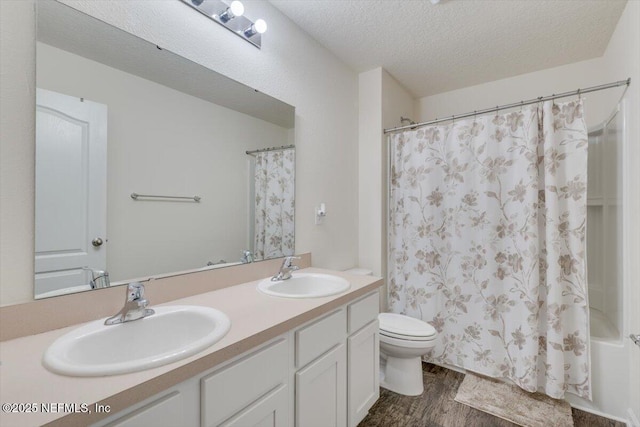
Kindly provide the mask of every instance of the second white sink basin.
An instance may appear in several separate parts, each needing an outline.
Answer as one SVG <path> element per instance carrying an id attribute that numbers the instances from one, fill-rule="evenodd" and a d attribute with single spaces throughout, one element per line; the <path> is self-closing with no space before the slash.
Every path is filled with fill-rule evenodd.
<path id="1" fill-rule="evenodd" d="M 292 298 L 310 298 L 323 297 L 337 294 L 345 291 L 350 288 L 350 284 L 346 279 L 336 276 L 326 274 L 314 273 L 293 273 L 291 278 L 286 280 L 274 281 L 270 279 L 265 279 L 258 284 L 258 289 L 263 293 L 274 296 Z"/>
<path id="2" fill-rule="evenodd" d="M 222 312 L 212 308 L 197 306 L 169 306 L 165 307 L 153 307 L 155 314 L 142 319 L 115 325 L 104 326 L 104 319 L 95 321 L 76 329 L 57 339 L 46 351 L 43 358 L 43 365 L 52 372 L 73 376 L 104 376 L 135 372 L 170 363 L 198 353 L 223 338 L 229 330 L 231 325 L 230 319 Z"/>

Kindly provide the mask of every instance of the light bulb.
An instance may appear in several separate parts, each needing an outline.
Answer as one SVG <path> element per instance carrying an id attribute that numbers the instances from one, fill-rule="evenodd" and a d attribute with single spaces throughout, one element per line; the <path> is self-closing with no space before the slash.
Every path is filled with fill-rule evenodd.
<path id="1" fill-rule="evenodd" d="M 254 24 L 255 31 L 260 34 L 262 34 L 266 32 L 267 30 L 267 23 L 262 19 L 258 19 Z"/>
<path id="2" fill-rule="evenodd" d="M 224 23 L 226 23 L 232 19 L 236 17 L 241 16 L 244 12 L 244 7 L 240 1 L 234 0 L 231 4 L 223 13 L 219 15 L 219 19 Z"/>
<path id="3" fill-rule="evenodd" d="M 235 0 L 231 3 L 230 8 L 231 12 L 234 16 L 238 17 L 243 15 L 244 11 L 244 7 L 242 3 L 237 0 Z"/>
<path id="4" fill-rule="evenodd" d="M 265 21 L 259 18 L 256 22 L 244 30 L 244 33 L 245 37 L 249 38 L 255 35 L 256 34 L 261 34 L 267 31 L 267 25 Z"/>

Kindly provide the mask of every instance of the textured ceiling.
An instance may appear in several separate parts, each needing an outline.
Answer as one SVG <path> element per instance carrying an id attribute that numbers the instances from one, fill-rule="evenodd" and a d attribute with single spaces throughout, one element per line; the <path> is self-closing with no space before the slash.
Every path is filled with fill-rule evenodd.
<path id="1" fill-rule="evenodd" d="M 416 97 L 421 97 L 601 56 L 605 49 L 627 0 L 445 0 L 434 6 L 427 0 L 272 0 L 270 2 L 358 73 L 382 66 Z"/>

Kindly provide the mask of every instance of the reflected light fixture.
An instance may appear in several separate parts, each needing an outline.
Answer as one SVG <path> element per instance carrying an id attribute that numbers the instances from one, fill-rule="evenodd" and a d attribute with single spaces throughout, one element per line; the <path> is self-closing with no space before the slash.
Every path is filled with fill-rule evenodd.
<path id="1" fill-rule="evenodd" d="M 262 19 L 257 19 L 256 22 L 246 29 L 244 31 L 244 35 L 247 37 L 252 37 L 257 34 L 262 34 L 266 32 L 267 28 L 267 23 Z"/>
<path id="2" fill-rule="evenodd" d="M 219 19 L 224 23 L 226 23 L 232 19 L 236 17 L 242 16 L 244 13 L 244 6 L 239 0 L 234 0 L 230 5 L 223 13 L 219 15 Z"/>
<path id="3" fill-rule="evenodd" d="M 232 1 L 230 4 L 220 0 L 181 0 L 181 1 L 234 33 L 255 46 L 261 49 L 261 43 L 262 35 L 267 29 L 267 24 L 263 19 L 259 19 L 254 22 L 244 16 L 245 9 L 243 4 L 237 0 Z"/>

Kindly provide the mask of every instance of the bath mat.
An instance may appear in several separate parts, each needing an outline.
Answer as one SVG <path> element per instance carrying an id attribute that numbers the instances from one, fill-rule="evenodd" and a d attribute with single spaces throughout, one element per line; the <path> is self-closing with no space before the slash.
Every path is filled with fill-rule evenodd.
<path id="1" fill-rule="evenodd" d="M 500 381 L 467 373 L 458 390 L 455 401 L 485 412 L 524 427 L 573 427 L 571 408 L 567 401 L 554 399 L 541 393 L 529 393 L 514 385 L 505 383 Z"/>

